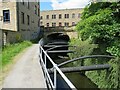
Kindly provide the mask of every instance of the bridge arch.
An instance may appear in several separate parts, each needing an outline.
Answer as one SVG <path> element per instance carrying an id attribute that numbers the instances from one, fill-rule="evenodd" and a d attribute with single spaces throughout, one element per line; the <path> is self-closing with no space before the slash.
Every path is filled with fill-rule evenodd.
<path id="1" fill-rule="evenodd" d="M 70 38 L 67 34 L 60 32 L 52 32 L 54 33 L 50 33 L 45 37 L 48 38 L 50 40 L 57 40 L 62 41 L 60 40 L 68 42 L 70 39 Z"/>
<path id="2" fill-rule="evenodd" d="M 77 31 L 74 30 L 74 28 L 68 27 L 64 28 L 66 27 L 60 27 L 62 28 L 58 27 L 44 27 L 44 37 L 45 37 L 53 33 L 62 33 L 68 35 L 70 39 L 73 38 L 77 38 L 78 36 Z"/>

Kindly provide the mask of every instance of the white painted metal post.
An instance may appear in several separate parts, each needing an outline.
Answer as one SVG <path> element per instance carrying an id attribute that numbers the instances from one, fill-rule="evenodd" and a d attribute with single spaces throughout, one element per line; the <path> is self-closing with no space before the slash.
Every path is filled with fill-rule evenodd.
<path id="1" fill-rule="evenodd" d="M 44 58 L 45 68 L 46 66 L 46 55 L 44 53 Z"/>
<path id="2" fill-rule="evenodd" d="M 54 84 L 55 90 L 56 90 L 57 86 L 57 73 L 56 69 L 56 65 L 55 63 L 54 70 Z"/>
<path id="3" fill-rule="evenodd" d="M 46 69 L 47 69 L 46 66 L 46 54 L 44 54 L 44 64 Z M 45 77 L 47 80 L 47 72 L 45 72 Z"/>
<path id="4" fill-rule="evenodd" d="M 41 60 L 42 58 L 42 48 L 41 50 Z"/>

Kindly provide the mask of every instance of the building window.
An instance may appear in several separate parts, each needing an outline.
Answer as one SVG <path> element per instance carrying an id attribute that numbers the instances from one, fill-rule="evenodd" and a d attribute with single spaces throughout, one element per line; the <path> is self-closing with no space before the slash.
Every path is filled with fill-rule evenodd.
<path id="1" fill-rule="evenodd" d="M 81 15 L 81 14 L 79 12 L 78 17 L 79 19 Z"/>
<path id="2" fill-rule="evenodd" d="M 35 6 L 35 13 L 37 16 L 37 6 Z"/>
<path id="3" fill-rule="evenodd" d="M 62 24 L 63 23 L 59 22 L 59 26 L 62 26 Z"/>
<path id="4" fill-rule="evenodd" d="M 69 18 L 69 14 L 65 14 L 65 18 Z"/>
<path id="5" fill-rule="evenodd" d="M 8 10 L 3 10 L 3 21 L 6 22 L 10 22 L 10 11 Z"/>
<path id="6" fill-rule="evenodd" d="M 69 24 L 70 23 L 66 22 L 65 21 L 64 26 L 69 26 Z"/>
<path id="7" fill-rule="evenodd" d="M 56 15 L 52 15 L 52 19 L 56 19 Z"/>
<path id="8" fill-rule="evenodd" d="M 72 22 L 72 26 L 75 26 L 75 22 Z"/>
<path id="9" fill-rule="evenodd" d="M 43 16 L 40 16 L 41 21 L 43 18 Z"/>
<path id="10" fill-rule="evenodd" d="M 21 0 L 22 4 L 24 5 L 25 4 L 24 0 Z"/>
<path id="11" fill-rule="evenodd" d="M 24 18 L 24 14 L 25 13 L 21 12 L 21 23 L 24 24 L 25 23 Z"/>
<path id="12" fill-rule="evenodd" d="M 40 18 L 38 21 L 38 28 L 40 25 Z"/>
<path id="13" fill-rule="evenodd" d="M 38 16 L 40 16 L 40 9 L 38 7 Z"/>
<path id="14" fill-rule="evenodd" d="M 59 19 L 63 18 L 62 17 L 62 14 L 59 14 Z"/>
<path id="15" fill-rule="evenodd" d="M 75 18 L 75 14 L 73 12 L 72 17 L 73 18 Z"/>
<path id="16" fill-rule="evenodd" d="M 30 25 L 30 17 L 31 16 L 27 15 L 27 24 Z"/>
<path id="17" fill-rule="evenodd" d="M 49 27 L 49 23 L 47 23 L 47 27 Z"/>
<path id="18" fill-rule="evenodd" d="M 49 19 L 49 15 L 46 15 L 46 19 Z"/>
<path id="19" fill-rule="evenodd" d="M 52 23 L 52 27 L 55 27 L 56 25 L 56 23 Z"/>
<path id="20" fill-rule="evenodd" d="M 30 8 L 29 4 L 29 0 L 27 1 L 27 5 L 28 9 Z"/>

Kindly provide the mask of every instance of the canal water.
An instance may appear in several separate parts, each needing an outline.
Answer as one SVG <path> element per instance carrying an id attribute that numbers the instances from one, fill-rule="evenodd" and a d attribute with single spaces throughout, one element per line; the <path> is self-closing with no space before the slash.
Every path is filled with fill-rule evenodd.
<path id="1" fill-rule="evenodd" d="M 72 73 L 65 73 L 65 74 L 68 78 L 75 86 L 78 90 L 85 89 L 91 89 L 89 88 L 93 89 L 94 87 L 94 90 L 101 90 L 99 89 L 98 89 L 97 85 L 96 85 L 88 78 L 84 75 L 79 72 L 76 72 Z M 66 85 L 67 84 L 63 82 L 61 77 L 58 75 L 57 77 L 60 79 L 57 79 L 58 90 L 61 90 L 62 87 L 62 90 L 65 86 L 67 89 Z M 64 61 L 69 60 L 67 59 L 53 59 L 56 64 L 59 64 Z M 69 66 L 71 65 L 67 65 L 67 67 Z"/>

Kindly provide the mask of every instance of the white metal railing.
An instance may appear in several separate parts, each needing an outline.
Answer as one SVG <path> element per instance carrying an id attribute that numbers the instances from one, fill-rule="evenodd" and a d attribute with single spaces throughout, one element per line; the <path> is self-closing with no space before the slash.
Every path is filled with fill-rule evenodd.
<path id="1" fill-rule="evenodd" d="M 64 74 L 59 68 L 57 65 L 57 63 L 56 65 L 53 61 L 42 47 L 43 46 L 38 47 L 40 48 L 40 60 L 44 73 L 45 78 L 50 89 L 56 89 L 57 87 L 57 71 L 63 79 L 71 89 L 76 89 L 76 88 Z M 53 76 L 54 74 L 54 82 L 52 82 L 52 80 L 48 72 L 46 64 L 47 60 L 50 61 L 50 62 L 53 66 L 54 72 Z"/>

